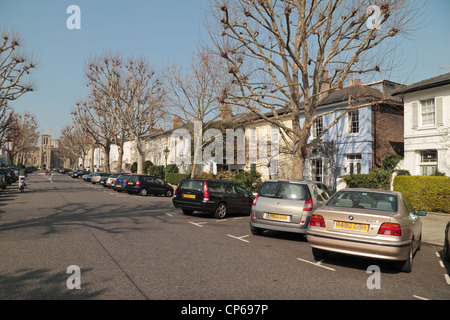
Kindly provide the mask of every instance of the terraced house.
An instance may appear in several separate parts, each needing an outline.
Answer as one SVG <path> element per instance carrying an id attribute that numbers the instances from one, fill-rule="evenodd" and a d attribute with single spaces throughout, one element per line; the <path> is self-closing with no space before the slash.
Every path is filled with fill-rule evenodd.
<path id="1" fill-rule="evenodd" d="M 404 121 L 404 133 L 405 145 L 404 160 L 402 165 L 402 169 L 408 170 L 411 175 L 429 175 L 434 174 L 438 171 L 449 176 L 450 174 L 450 78 L 450 73 L 442 75 L 424 80 L 410 85 L 404 88 L 396 94 L 403 99 L 405 112 Z"/>

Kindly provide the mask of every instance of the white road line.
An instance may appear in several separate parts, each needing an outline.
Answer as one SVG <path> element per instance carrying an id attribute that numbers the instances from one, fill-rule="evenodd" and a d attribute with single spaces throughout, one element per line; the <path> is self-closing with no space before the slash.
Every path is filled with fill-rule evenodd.
<path id="1" fill-rule="evenodd" d="M 167 213 L 165 213 L 166 215 L 172 217 L 174 215 Z"/>
<path id="2" fill-rule="evenodd" d="M 331 271 L 336 271 L 335 269 L 321 265 L 321 264 L 323 261 L 324 260 L 320 260 L 320 261 L 316 263 L 306 260 L 299 258 L 296 259 L 299 260 L 319 267 L 324 268 Z"/>
<path id="3" fill-rule="evenodd" d="M 203 227 L 203 224 L 205 224 L 208 222 L 200 222 L 196 223 L 189 221 L 188 222 L 199 227 Z"/>
<path id="4" fill-rule="evenodd" d="M 418 299 L 425 300 L 431 300 L 429 299 L 415 295 L 412 296 Z"/>
<path id="5" fill-rule="evenodd" d="M 444 274 L 444 276 L 448 285 L 450 285 L 450 276 L 448 274 Z"/>
<path id="6" fill-rule="evenodd" d="M 229 220 L 226 219 L 218 219 L 220 220 L 215 220 L 215 222 L 224 222 Z"/>
<path id="7" fill-rule="evenodd" d="M 248 237 L 250 235 L 245 235 L 240 237 L 232 236 L 234 235 L 227 234 L 228 236 L 234 238 L 238 240 L 240 240 L 244 242 L 247 242 L 248 244 L 249 241 L 242 238 Z"/>

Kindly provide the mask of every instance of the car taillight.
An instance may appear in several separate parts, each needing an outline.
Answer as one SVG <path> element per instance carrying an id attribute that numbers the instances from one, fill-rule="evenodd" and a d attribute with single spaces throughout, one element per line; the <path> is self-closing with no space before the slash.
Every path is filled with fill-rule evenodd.
<path id="1" fill-rule="evenodd" d="M 139 180 L 137 181 L 136 182 L 136 186 L 140 186 L 140 180 Z"/>
<path id="2" fill-rule="evenodd" d="M 310 226 L 325 227 L 325 222 L 323 216 L 319 215 L 312 215 L 310 221 Z"/>
<path id="3" fill-rule="evenodd" d="M 399 224 L 395 223 L 383 223 L 380 227 L 378 234 L 390 235 L 397 236 L 401 236 L 402 234 L 401 226 Z"/>
<path id="4" fill-rule="evenodd" d="M 175 197 L 177 195 L 178 187 L 177 187 L 174 192 Z"/>
<path id="5" fill-rule="evenodd" d="M 207 181 L 204 182 L 203 196 L 203 200 L 205 201 L 209 201 L 209 194 Z"/>
<path id="6" fill-rule="evenodd" d="M 312 211 L 313 209 L 313 201 L 311 197 L 310 199 L 306 200 L 304 204 L 303 211 Z"/>
<path id="7" fill-rule="evenodd" d="M 256 206 L 256 203 L 259 197 L 259 195 L 256 195 L 253 201 L 252 205 L 255 206 Z"/>

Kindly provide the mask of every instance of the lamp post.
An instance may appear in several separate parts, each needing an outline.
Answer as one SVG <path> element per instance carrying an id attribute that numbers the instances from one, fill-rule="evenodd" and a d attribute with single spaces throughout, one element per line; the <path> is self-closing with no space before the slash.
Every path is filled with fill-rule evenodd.
<path id="1" fill-rule="evenodd" d="M 165 157 L 165 183 L 167 180 L 167 159 L 170 152 L 170 151 L 167 147 L 163 150 Z"/>

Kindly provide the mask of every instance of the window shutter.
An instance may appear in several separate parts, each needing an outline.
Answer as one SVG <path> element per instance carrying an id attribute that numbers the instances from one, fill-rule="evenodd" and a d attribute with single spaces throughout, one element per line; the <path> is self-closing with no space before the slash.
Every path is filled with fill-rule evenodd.
<path id="1" fill-rule="evenodd" d="M 419 102 L 417 101 L 413 102 L 412 103 L 412 129 L 417 129 L 418 127 L 418 118 L 419 106 Z"/>
<path id="2" fill-rule="evenodd" d="M 443 116 L 443 97 L 436 97 L 435 100 L 435 110 L 436 124 L 437 126 L 441 126 L 444 125 Z"/>
<path id="3" fill-rule="evenodd" d="M 311 160 L 308 158 L 306 158 L 304 166 L 304 179 L 306 180 L 310 180 L 312 176 L 311 173 Z"/>

